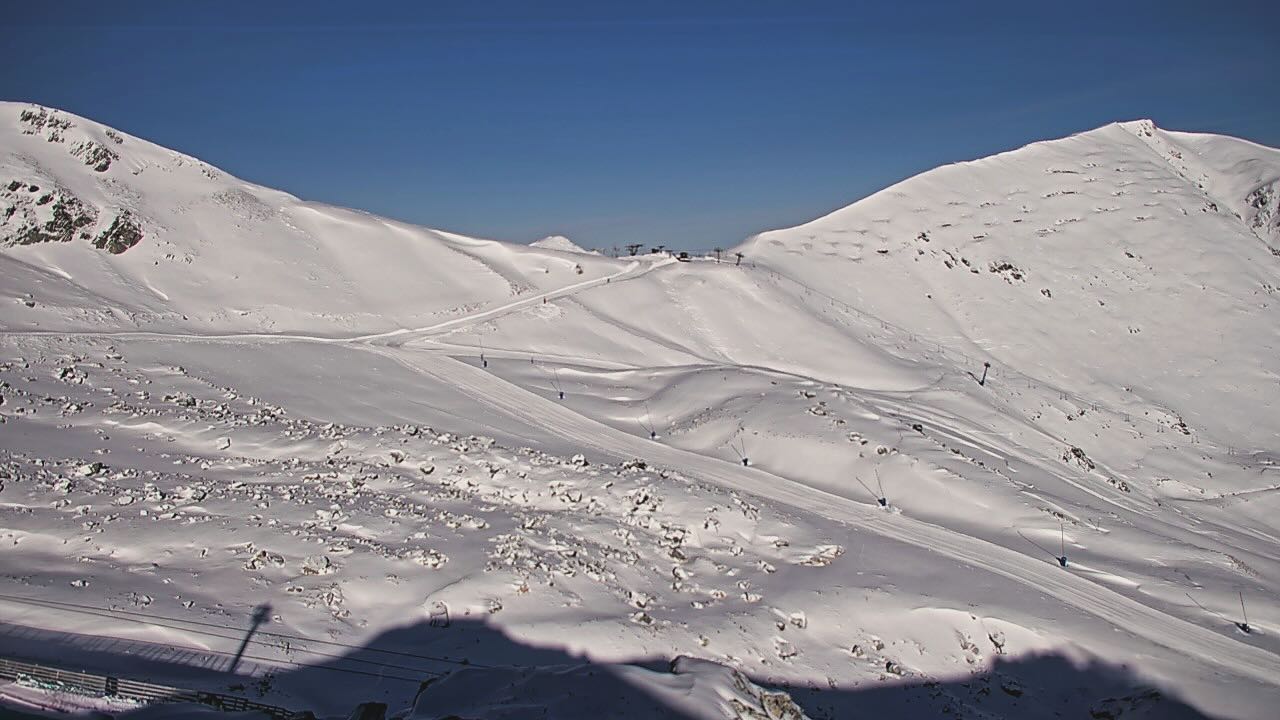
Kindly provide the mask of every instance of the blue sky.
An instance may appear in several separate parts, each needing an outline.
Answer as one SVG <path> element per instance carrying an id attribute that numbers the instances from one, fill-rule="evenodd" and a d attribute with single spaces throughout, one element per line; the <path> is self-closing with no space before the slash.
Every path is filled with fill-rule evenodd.
<path id="1" fill-rule="evenodd" d="M 6 8 L 0 97 L 61 107 L 201 158 L 244 178 L 318 200 L 474 235 L 524 242 L 558 232 L 592 248 L 635 242 L 693 248 L 731 245 L 758 231 L 802 223 L 923 170 L 1126 119 L 1150 117 L 1163 127 L 1226 133 L 1280 147 L 1280 98 L 1274 76 L 1280 61 L 1280 2 L 793 2 L 487 2 L 337 3 L 315 2 L 88 2 L 24 3 Z"/>

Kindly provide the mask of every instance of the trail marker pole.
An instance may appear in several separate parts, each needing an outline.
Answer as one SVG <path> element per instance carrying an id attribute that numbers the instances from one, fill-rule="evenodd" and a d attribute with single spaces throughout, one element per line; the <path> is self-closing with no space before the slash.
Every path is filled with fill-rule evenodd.
<path id="1" fill-rule="evenodd" d="M 990 362 L 984 362 L 983 366 L 984 366 L 983 374 L 979 382 L 980 386 L 985 386 L 985 380 L 987 376 L 987 373 L 990 367 Z"/>
<path id="2" fill-rule="evenodd" d="M 1243 597 L 1242 591 L 1238 591 L 1241 605 L 1243 622 L 1239 623 L 1236 623 L 1237 627 L 1243 632 L 1247 634 L 1251 633 L 1251 628 L 1247 621 L 1247 614 Z"/>

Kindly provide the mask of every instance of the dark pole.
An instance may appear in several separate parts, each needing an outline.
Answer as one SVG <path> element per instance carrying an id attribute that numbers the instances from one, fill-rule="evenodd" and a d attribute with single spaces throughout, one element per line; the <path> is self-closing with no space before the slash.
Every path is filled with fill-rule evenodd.
<path id="1" fill-rule="evenodd" d="M 984 362 L 984 368 L 982 377 L 980 380 L 980 386 L 985 386 L 985 381 L 990 364 L 989 362 Z"/>
<path id="2" fill-rule="evenodd" d="M 228 672 L 234 673 L 250 641 L 252 636 L 259 626 L 269 621 L 271 606 L 265 603 L 255 608 L 250 627 L 245 636 L 233 659 Z"/>

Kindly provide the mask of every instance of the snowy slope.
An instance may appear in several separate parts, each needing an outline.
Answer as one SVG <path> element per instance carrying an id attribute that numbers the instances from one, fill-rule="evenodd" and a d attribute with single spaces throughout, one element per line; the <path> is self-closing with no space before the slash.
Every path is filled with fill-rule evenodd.
<path id="1" fill-rule="evenodd" d="M 205 622 L 243 627 L 259 602 L 273 606 L 272 629 L 293 639 L 261 645 L 244 671 L 281 704 L 339 713 L 361 699 L 411 706 L 419 676 L 473 663 L 418 698 L 418 715 L 512 712 L 573 686 L 658 699 L 628 704 L 636 714 L 747 702 L 760 695 L 720 665 L 762 686 L 787 688 L 809 717 L 962 715 L 1269 718 L 1280 675 L 1280 536 L 1277 186 L 1280 152 L 1232 138 L 1169 132 L 1139 120 L 924 173 L 811 223 L 750 238 L 723 262 L 646 257 L 614 261 L 555 242 L 525 247 L 475 240 L 303 202 L 74 116 L 9 104 L 0 160 L 12 211 L 0 229 L 0 381 L 0 515 L 7 631 L 30 654 L 118 664 L 79 633 L 110 634 L 150 677 L 208 683 L 193 667 L 221 667 L 237 636 L 210 637 Z M 55 231 L 49 187 L 94 210 L 68 241 L 12 242 Z M 650 672 L 679 655 L 716 661 L 687 675 Z M 112 611 L 92 615 L 51 601 L 164 616 L 164 628 Z M 508 688 L 501 708 L 467 696 L 475 682 Z M 370 685 L 349 672 L 373 668 L 409 678 Z M 119 222 L 128 211 L 141 238 L 122 252 Z M 343 643 L 339 660 L 315 654 L 317 638 Z M 590 694 L 555 709 L 569 716 L 602 699 Z"/>
<path id="2" fill-rule="evenodd" d="M 12 316 L 25 327 L 90 328 L 101 324 L 340 334 L 357 329 L 366 332 L 429 325 L 468 311 L 595 278 L 620 270 L 623 264 L 597 257 L 538 250 L 439 232 L 314 203 L 239 180 L 197 160 L 60 111 L 5 102 L 0 108 L 2 204 L 15 209 L 0 226 L 0 246 L 38 240 L 4 254 L 1 270 L 8 301 L 35 300 L 33 311 Z M 120 217 L 136 226 L 142 240 L 119 254 L 85 252 Z M 54 217 L 60 205 L 65 221 Z"/>
<path id="3" fill-rule="evenodd" d="M 1136 399 L 1162 407 L 1225 444 L 1267 444 L 1272 430 L 1251 420 L 1276 400 L 1280 331 L 1275 314 L 1280 244 L 1273 235 L 1254 233 L 1255 215 L 1242 219 L 1243 208 L 1280 176 L 1280 153 L 1259 148 L 1246 163 L 1237 154 L 1255 146 L 1225 137 L 1215 142 L 1230 151 L 1211 153 L 1224 170 L 1182 170 L 1195 153 L 1178 149 L 1188 136 L 1163 133 L 1144 121 L 1117 125 L 969 163 L 948 166 L 914 178 L 805 226 L 759 235 L 742 248 L 759 263 L 937 343 L 1038 377 L 1117 407 Z M 1253 408 L 1255 412 L 1221 414 L 1222 406 Z M 1205 353 L 1208 342 L 1233 352 Z"/>

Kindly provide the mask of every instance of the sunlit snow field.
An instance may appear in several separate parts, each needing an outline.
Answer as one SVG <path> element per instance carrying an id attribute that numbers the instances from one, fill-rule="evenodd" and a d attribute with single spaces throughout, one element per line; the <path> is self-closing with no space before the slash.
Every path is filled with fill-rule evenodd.
<path id="1" fill-rule="evenodd" d="M 1280 679 L 1280 473 L 1279 152 L 1234 139 L 1163 131 L 1143 120 L 925 173 L 804 226 L 761 234 L 716 259 L 587 255 L 562 238 L 531 247 L 467 238 L 301 201 L 70 114 L 2 104 L 1 207 L 13 206 L 0 233 L 0 601 L 6 654 L 235 693 L 273 704 L 341 716 L 364 700 L 409 709 L 424 678 L 446 676 L 422 692 L 415 717 L 506 713 L 523 702 L 556 706 L 565 718 L 609 708 L 619 716 L 748 717 L 784 690 L 810 718 L 885 717 L 1272 717 Z M 54 228 L 57 206 L 86 218 L 69 240 L 12 244 L 26 228 Z M 127 210 L 143 239 L 117 255 L 89 243 Z M 259 606 L 269 614 L 229 680 L 226 670 Z"/>

